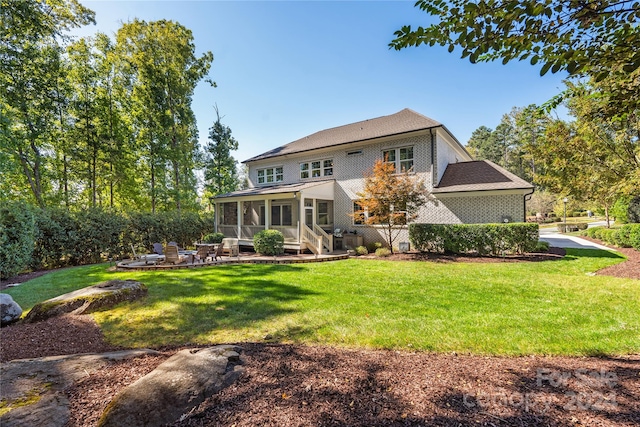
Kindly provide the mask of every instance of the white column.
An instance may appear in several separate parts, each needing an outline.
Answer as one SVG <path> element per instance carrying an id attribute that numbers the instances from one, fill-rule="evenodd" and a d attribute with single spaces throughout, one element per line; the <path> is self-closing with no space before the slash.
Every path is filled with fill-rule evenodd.
<path id="1" fill-rule="evenodd" d="M 265 198 L 265 229 L 269 229 L 270 228 L 271 218 L 271 200 L 267 198 L 266 200 Z"/>
<path id="2" fill-rule="evenodd" d="M 242 208 L 242 201 L 237 201 L 237 235 L 239 240 L 241 237 L 241 231 L 243 215 L 241 214 L 243 213 Z"/>

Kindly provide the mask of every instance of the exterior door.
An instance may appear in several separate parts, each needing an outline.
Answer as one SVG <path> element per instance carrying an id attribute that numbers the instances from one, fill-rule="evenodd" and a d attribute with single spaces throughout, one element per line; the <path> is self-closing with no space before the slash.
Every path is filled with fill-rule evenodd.
<path id="1" fill-rule="evenodd" d="M 314 220 L 314 212 L 313 199 L 305 199 L 304 204 L 304 219 L 305 225 L 306 225 L 313 230 Z"/>

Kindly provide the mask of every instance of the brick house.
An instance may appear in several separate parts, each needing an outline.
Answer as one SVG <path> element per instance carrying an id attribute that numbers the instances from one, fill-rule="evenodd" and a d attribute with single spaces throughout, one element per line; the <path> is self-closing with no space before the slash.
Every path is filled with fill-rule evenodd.
<path id="1" fill-rule="evenodd" d="M 431 194 L 430 200 L 421 208 L 417 223 L 488 223 L 525 221 L 525 200 L 533 191 L 533 185 L 489 161 L 475 161 L 445 126 L 408 108 L 394 114 L 320 131 L 243 161 L 248 167 L 249 189 L 215 196 L 216 229 L 228 237 L 237 238 L 240 245 L 251 246 L 253 235 L 262 229 L 278 229 L 285 235 L 285 248 L 297 251 L 327 252 L 377 241 L 384 242 L 384 237 L 379 228 L 364 225 L 353 215 L 358 192 L 362 191 L 365 173 L 371 170 L 376 160 L 384 158 L 394 162 L 397 170 L 409 170 L 423 180 Z M 406 226 L 397 241 L 409 241 Z"/>

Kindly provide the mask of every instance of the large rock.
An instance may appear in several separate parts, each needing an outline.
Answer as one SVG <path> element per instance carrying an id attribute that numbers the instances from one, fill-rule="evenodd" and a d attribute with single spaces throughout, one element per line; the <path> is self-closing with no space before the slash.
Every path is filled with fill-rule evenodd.
<path id="1" fill-rule="evenodd" d="M 5 326 L 15 322 L 20 319 L 23 312 L 21 308 L 13 299 L 9 294 L 0 293 L 0 326 Z"/>
<path id="2" fill-rule="evenodd" d="M 128 387 L 109 404 L 98 423 L 99 427 L 142 426 L 161 426 L 175 421 L 215 393 L 229 385 L 239 377 L 243 370 L 239 364 L 239 347 L 224 345 L 201 349 L 189 349 L 180 351 L 159 366 L 155 370 Z"/>
<path id="3" fill-rule="evenodd" d="M 123 301 L 132 301 L 147 295 L 147 290 L 146 286 L 139 282 L 131 280 L 111 280 L 65 294 L 45 301 L 37 304 L 32 308 L 23 320 L 26 324 L 41 321 L 56 316 L 68 313 L 78 314 L 89 313 L 96 310 L 111 307 Z"/>
<path id="4" fill-rule="evenodd" d="M 0 426 L 7 427 L 39 426 L 56 427 L 63 427 L 68 425 L 70 417 L 69 402 L 64 391 L 73 383 L 110 364 L 114 361 L 127 360 L 148 355 L 161 355 L 157 351 L 146 349 L 126 350 L 100 354 L 89 354 L 47 357 L 32 359 L 22 359 L 4 363 L 0 363 L 0 376 L 2 383 L 0 390 Z"/>

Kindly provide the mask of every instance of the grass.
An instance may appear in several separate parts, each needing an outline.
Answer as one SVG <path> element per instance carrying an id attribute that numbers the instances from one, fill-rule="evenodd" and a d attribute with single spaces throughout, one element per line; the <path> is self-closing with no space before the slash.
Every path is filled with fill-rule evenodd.
<path id="1" fill-rule="evenodd" d="M 591 275 L 596 270 L 624 260 L 618 253 L 594 250 L 568 250 L 568 256 L 561 261 L 481 264 L 475 263 L 396 262 L 356 259 L 325 263 L 285 265 L 232 265 L 209 268 L 146 272 L 106 272 L 106 264 L 62 270 L 33 280 L 9 291 L 23 308 L 29 308 L 36 302 L 101 281 L 117 278 L 130 278 L 142 281 L 150 288 L 146 299 L 93 314 L 109 342 L 128 347 L 156 347 L 175 344 L 257 341 L 296 342 L 342 346 L 508 355 L 535 354 L 586 355 L 640 353 L 640 281 Z"/>

